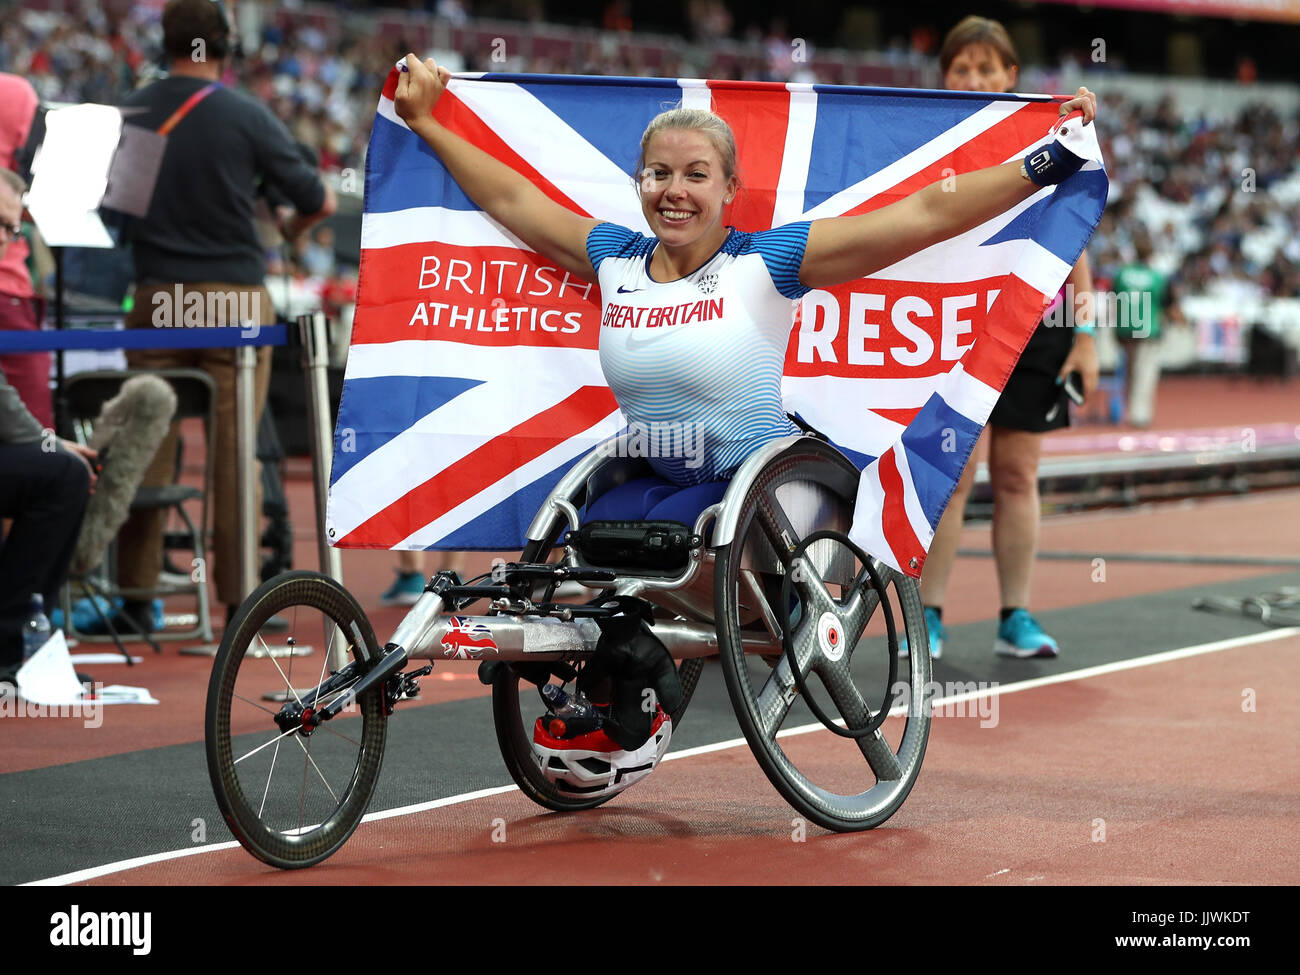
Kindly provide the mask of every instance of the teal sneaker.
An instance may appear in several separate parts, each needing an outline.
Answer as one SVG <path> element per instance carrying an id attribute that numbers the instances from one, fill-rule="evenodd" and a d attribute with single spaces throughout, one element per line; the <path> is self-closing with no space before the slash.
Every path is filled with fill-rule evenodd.
<path id="1" fill-rule="evenodd" d="M 93 604 L 90 598 L 79 599 L 72 607 L 72 625 L 84 635 L 104 635 L 109 632 L 100 615 L 106 616 L 117 630 L 129 634 L 139 631 L 151 633 L 163 630 L 166 625 L 163 598 L 156 598 L 148 602 L 143 601 L 133 602 L 129 610 L 134 625 L 124 618 L 128 611 L 125 601 L 120 597 L 115 597 L 110 604 L 106 598 L 95 596 Z M 62 625 L 62 613 L 59 612 L 59 625 Z M 96 605 L 101 612 L 96 612 Z"/>
<path id="2" fill-rule="evenodd" d="M 924 612 L 926 625 L 929 637 L 930 654 L 932 659 L 939 659 L 942 653 L 943 643 L 946 636 L 946 629 L 937 613 L 931 607 L 926 607 Z M 901 635 L 899 642 L 899 659 L 906 659 L 909 655 L 908 643 L 905 635 Z"/>
<path id="3" fill-rule="evenodd" d="M 1059 653 L 1059 647 L 1056 641 L 1044 632 L 1039 623 L 1025 609 L 1017 609 L 1005 621 L 1000 624 L 994 649 L 998 655 L 1020 658 L 1047 657 L 1056 657 Z"/>
<path id="4" fill-rule="evenodd" d="M 425 590 L 426 580 L 420 572 L 399 572 L 397 578 L 390 588 L 381 595 L 381 602 L 387 606 L 413 606 L 419 599 Z"/>

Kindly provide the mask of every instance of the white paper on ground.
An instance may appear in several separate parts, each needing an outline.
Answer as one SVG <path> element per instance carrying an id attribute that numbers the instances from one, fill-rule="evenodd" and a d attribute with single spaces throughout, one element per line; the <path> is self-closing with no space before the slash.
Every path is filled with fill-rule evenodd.
<path id="1" fill-rule="evenodd" d="M 22 665 L 17 675 L 17 684 L 20 695 L 30 703 L 48 705 L 66 705 L 78 703 L 82 700 L 83 689 L 76 677 L 62 630 L 56 630 L 43 646 Z"/>
<path id="2" fill-rule="evenodd" d="M 24 663 L 17 675 L 18 692 L 28 703 L 49 706 L 63 706 L 92 703 L 103 704 L 135 703 L 148 704 L 160 704 L 146 688 L 115 685 L 98 688 L 98 695 L 86 695 L 76 675 L 62 630 L 56 630 L 46 644 Z"/>
<path id="3" fill-rule="evenodd" d="M 85 652 L 71 654 L 70 659 L 76 664 L 94 665 L 99 664 L 126 664 L 125 657 L 119 653 L 99 653 Z M 142 663 L 143 658 L 139 656 L 132 656 L 130 661 L 134 664 Z"/>
<path id="4" fill-rule="evenodd" d="M 116 704 L 159 704 L 160 702 L 151 695 L 147 688 L 118 685 L 110 685 L 99 688 L 99 695 L 88 695 L 80 699 L 80 703 L 93 703 L 101 705 Z"/>

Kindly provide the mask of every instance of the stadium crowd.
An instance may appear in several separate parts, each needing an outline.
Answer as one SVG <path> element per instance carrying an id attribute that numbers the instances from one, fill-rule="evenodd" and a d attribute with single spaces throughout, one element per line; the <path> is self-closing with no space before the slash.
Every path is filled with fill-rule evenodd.
<path id="1" fill-rule="evenodd" d="M 1171 96 L 1151 105 L 1116 96 L 1107 100 L 1107 124 L 1101 132 L 1112 188 L 1111 204 L 1089 249 L 1100 289 L 1134 253 L 1134 235 L 1146 233 L 1155 247 L 1154 266 L 1175 277 L 1175 293 L 1300 297 L 1300 114 L 1283 117 L 1265 105 L 1250 106 L 1231 119 L 1210 119 L 1181 108 Z M 406 49 L 411 39 L 381 31 L 360 35 L 346 29 L 343 17 L 278 16 L 266 3 L 256 44 L 246 44 L 233 79 L 271 106 L 298 141 L 311 148 L 325 172 L 353 177 L 340 188 L 358 190 L 375 98 L 389 67 Z M 135 3 L 118 21 L 110 21 L 101 5 L 86 3 L 79 17 L 21 8 L 0 26 L 0 69 L 29 79 L 44 102 L 117 102 L 155 75 L 161 35 L 154 6 Z M 751 26 L 739 32 L 729 6 L 721 0 L 690 0 L 684 49 L 726 39 L 748 45 L 755 56 L 718 71 L 671 57 L 652 67 L 643 63 L 624 45 L 592 41 L 576 64 L 512 54 L 505 64 L 493 63 L 489 50 L 463 52 L 465 69 L 673 76 L 707 72 L 759 79 L 836 80 L 820 76 L 815 52 L 793 61 L 788 27 L 778 19 L 764 32 Z M 535 0 L 437 0 L 434 15 L 448 25 L 471 25 L 479 15 L 540 20 L 543 7 Z M 327 230 L 295 247 L 293 272 L 303 278 L 336 280 L 337 263 L 326 256 Z M 923 33 L 891 41 L 885 54 L 914 62 L 933 41 Z M 628 4 L 611 0 L 602 21 L 608 33 L 632 28 Z"/>

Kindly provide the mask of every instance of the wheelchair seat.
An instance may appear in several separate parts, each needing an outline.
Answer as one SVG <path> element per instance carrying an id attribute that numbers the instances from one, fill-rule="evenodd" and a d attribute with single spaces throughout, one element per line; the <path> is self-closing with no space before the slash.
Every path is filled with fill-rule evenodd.
<path id="1" fill-rule="evenodd" d="M 610 489 L 589 504 L 583 521 L 677 521 L 691 528 L 705 508 L 722 500 L 730 481 L 720 480 L 682 488 L 656 475 L 632 479 Z"/>

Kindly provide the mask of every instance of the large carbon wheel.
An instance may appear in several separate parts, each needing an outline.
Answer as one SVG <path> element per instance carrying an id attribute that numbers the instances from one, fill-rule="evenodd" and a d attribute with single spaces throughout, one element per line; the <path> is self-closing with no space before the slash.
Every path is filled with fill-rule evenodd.
<path id="1" fill-rule="evenodd" d="M 533 722 L 540 713 L 540 701 L 531 682 L 522 679 L 507 665 L 499 669 L 493 684 L 493 717 L 502 758 L 511 776 L 524 794 L 543 807 L 557 811 L 577 811 L 596 807 L 613 796 L 579 799 L 562 793 L 542 774 L 533 757 L 532 746 Z M 670 715 L 675 731 L 680 725 L 702 672 L 703 659 L 691 658 L 679 662 L 678 671 L 683 693 L 681 706 Z M 531 542 L 520 558 L 525 562 L 543 560 L 549 548 Z M 527 703 L 534 709 L 526 712 L 520 697 L 521 689 L 527 694 Z"/>
<path id="2" fill-rule="evenodd" d="M 360 823 L 371 798 L 381 765 L 387 723 L 380 686 L 365 693 L 334 718 L 311 727 L 300 718 L 276 720 L 282 708 L 324 707 L 349 696 L 350 689 L 382 655 L 369 621 L 355 599 L 333 579 L 315 572 L 295 571 L 270 579 L 247 598 L 227 628 L 216 656 L 207 697 L 205 732 L 209 773 L 219 808 L 236 838 L 253 855 L 271 865 L 285 869 L 312 866 L 337 851 Z M 303 696 L 331 676 L 326 668 L 331 649 L 343 645 L 349 661 L 337 686 L 315 700 Z M 273 614 L 288 620 L 288 632 L 265 628 Z M 278 694 L 287 698 L 286 704 L 266 698 Z"/>
<path id="3" fill-rule="evenodd" d="M 889 645 L 880 596 L 863 564 L 836 539 L 815 540 L 793 564 L 790 556 L 802 539 L 819 529 L 850 530 L 859 473 L 838 451 L 812 438 L 804 438 L 761 470 L 743 499 L 733 542 L 716 550 L 715 599 L 722 666 L 732 704 L 753 754 L 773 785 L 798 813 L 828 829 L 845 832 L 872 828 L 886 821 L 902 805 L 918 776 L 929 735 L 931 662 L 919 588 L 914 581 L 873 559 L 899 638 L 905 634 L 913 653 L 898 662 L 892 686 L 889 675 Z M 786 574 L 793 575 L 792 640 L 794 655 L 809 691 L 850 732 L 866 730 L 886 702 L 906 708 L 903 718 L 884 722 L 876 731 L 850 739 L 833 737 L 809 716 L 802 727 L 784 727 L 799 694 L 788 657 L 782 653 L 746 653 L 741 639 L 758 636 L 780 643 L 779 585 Z M 800 736 L 805 729 L 819 732 L 815 754 Z M 785 748 L 800 754 L 801 770 Z"/>

